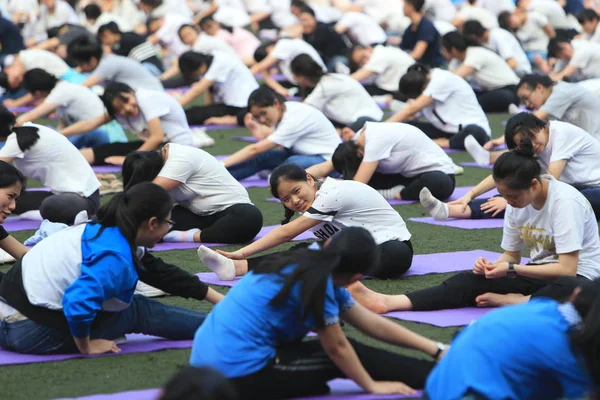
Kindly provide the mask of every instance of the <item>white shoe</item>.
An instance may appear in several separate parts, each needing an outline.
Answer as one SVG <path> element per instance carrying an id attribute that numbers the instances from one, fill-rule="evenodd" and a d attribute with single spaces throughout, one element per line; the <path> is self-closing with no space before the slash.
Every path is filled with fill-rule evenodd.
<path id="1" fill-rule="evenodd" d="M 141 281 L 138 281 L 135 292 L 135 294 L 139 294 L 144 296 L 147 297 L 158 297 L 168 295 L 167 293 L 159 289 L 153 287 Z"/>
<path id="2" fill-rule="evenodd" d="M 206 130 L 202 128 L 192 128 L 193 144 L 194 146 L 200 148 L 206 147 L 210 147 L 215 145 L 215 140 L 207 134 Z"/>
<path id="3" fill-rule="evenodd" d="M 464 172 L 464 168 L 461 166 L 454 164 L 454 175 L 462 175 Z"/>
<path id="4" fill-rule="evenodd" d="M 524 111 L 517 105 L 515 104 L 510 104 L 508 108 L 508 113 L 511 115 L 516 115 Z"/>
<path id="5" fill-rule="evenodd" d="M 16 259 L 5 251 L 1 249 L 0 250 L 0 264 L 10 263 L 16 261 Z"/>

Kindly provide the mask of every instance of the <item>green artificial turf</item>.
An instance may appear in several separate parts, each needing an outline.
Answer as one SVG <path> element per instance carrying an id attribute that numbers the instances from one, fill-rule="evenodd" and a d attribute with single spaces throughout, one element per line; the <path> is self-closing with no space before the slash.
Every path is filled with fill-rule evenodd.
<path id="1" fill-rule="evenodd" d="M 161 385 L 176 371 L 187 364 L 190 350 L 186 349 L 89 359 L 81 359 L 58 362 L 0 367 L 0 399 L 51 399 L 61 397 L 73 397 L 103 393 L 109 393 L 157 387 Z M 500 252 L 501 229 L 465 230 L 415 223 L 406 221 L 411 234 L 416 254 L 434 253 L 480 249 Z M 365 283 L 374 290 L 386 293 L 402 293 L 435 285 L 447 278 L 447 274 L 414 277 L 398 280 L 370 280 Z M 282 206 L 264 200 L 271 196 L 266 188 L 253 188 L 248 190 L 252 200 L 263 212 L 265 225 L 278 224 L 283 216 Z M 194 273 L 208 271 L 197 259 L 195 250 L 182 250 L 158 253 L 166 260 Z M 217 141 L 215 146 L 206 150 L 215 155 L 229 154 L 243 147 L 246 143 L 230 140 L 231 136 L 249 134 L 245 129 L 210 133 Z M 453 328 L 444 329 L 425 324 L 393 321 L 433 339 L 449 342 L 457 329 Z M 473 186 L 488 174 L 490 170 L 465 168 L 465 173 L 457 178 L 457 186 Z M 211 307 L 207 303 L 172 297 L 159 299 L 166 303 L 209 312 Z M 378 343 L 347 326 L 343 329 L 349 336 L 370 344 L 409 354 L 421 355 Z M 418 205 L 395 206 L 405 220 L 412 217 L 426 216 L 424 210 Z M 495 137 L 502 135 L 501 121 L 507 119 L 507 115 L 491 115 L 490 120 Z M 466 151 L 450 155 L 456 162 L 472 161 Z M 32 235 L 32 231 L 16 232 L 12 235 L 21 241 Z M 6 272 L 10 265 L 2 265 L 0 271 Z M 225 294 L 226 289 L 215 287 Z M 240 246 L 232 246 L 227 249 L 236 249 Z M 34 182 L 32 186 L 40 185 Z M 277 249 L 285 248 L 288 244 Z"/>

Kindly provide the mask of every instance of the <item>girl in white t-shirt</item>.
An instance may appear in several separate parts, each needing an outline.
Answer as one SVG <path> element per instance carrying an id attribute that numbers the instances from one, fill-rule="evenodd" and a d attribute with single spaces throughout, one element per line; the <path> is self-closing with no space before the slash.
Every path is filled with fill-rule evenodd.
<path id="1" fill-rule="evenodd" d="M 403 295 L 377 295 L 363 286 L 352 294 L 354 299 L 382 312 L 395 310 L 418 311 L 468 307 L 494 307 L 527 302 L 532 297 L 547 297 L 559 300 L 567 298 L 578 285 L 600 277 L 600 242 L 596 218 L 588 200 L 575 188 L 548 175 L 542 175 L 541 167 L 534 155 L 534 146 L 521 142 L 520 146 L 502 155 L 494 165 L 493 179 L 498 190 L 508 203 L 504 223 L 502 246 L 504 253 L 494 262 L 481 257 L 476 260 L 472 271 L 460 273 L 437 286 Z M 522 252 L 526 247 L 530 249 L 530 262 L 522 263 Z"/>
<path id="2" fill-rule="evenodd" d="M 245 65 L 252 66 L 255 62 L 254 57 L 254 53 L 261 43 L 259 39 L 251 32 L 241 27 L 233 28 L 222 25 L 211 17 L 204 17 L 199 23 L 200 28 L 205 35 L 225 42 L 232 48 Z"/>
<path id="3" fill-rule="evenodd" d="M 123 182 L 126 189 L 143 181 L 151 181 L 167 190 L 177 204 L 172 211 L 171 218 L 175 224 L 162 240 L 166 242 L 224 243 L 231 244 L 250 242 L 261 229 L 263 219 L 260 210 L 252 204 L 246 191 L 213 156 L 200 149 L 173 143 L 164 146 L 156 151 L 136 152 L 128 154 L 123 166 Z"/>
<path id="4" fill-rule="evenodd" d="M 81 152 L 89 163 L 93 165 L 103 165 L 107 163 L 121 165 L 126 155 L 134 151 L 142 151 L 158 149 L 165 141 L 191 146 L 195 145 L 195 139 L 186 119 L 184 110 L 174 98 L 165 92 L 142 89 L 135 91 L 125 83 L 113 82 L 106 87 L 102 99 L 108 111 L 99 117 L 78 122 L 60 131 L 64 135 L 71 135 L 92 130 L 115 119 L 122 119 L 138 135 L 139 140 L 122 143 L 112 143 L 92 148 L 82 149 Z"/>
<path id="5" fill-rule="evenodd" d="M 21 127 L 15 127 L 16 117 L 5 108 L 0 106 L 0 140 L 6 142 L 0 150 L 0 160 L 14 164 L 26 177 L 38 180 L 51 191 L 29 191 L 23 194 L 14 213 L 18 215 L 34 210 L 40 210 L 41 218 L 70 225 L 74 223 L 75 216 L 84 209 L 90 217 L 95 214 L 100 205 L 99 182 L 90 166 L 75 147 L 63 136 L 52 129 L 39 125 L 28 123 Z"/>
<path id="6" fill-rule="evenodd" d="M 465 80 L 450 72 L 436 68 L 431 70 L 422 64 L 416 64 L 410 68 L 400 81 L 400 92 L 408 98 L 415 100 L 389 118 L 386 122 L 403 122 L 420 113 L 427 119 L 428 123 L 418 122 L 408 122 L 420 129 L 437 143 L 440 147 L 464 150 L 464 142 L 466 137 L 472 135 L 482 146 L 490 140 L 491 130 L 486 116 L 477 100 L 474 91 Z"/>
<path id="7" fill-rule="evenodd" d="M 352 139 L 338 146 L 331 160 L 308 169 L 310 173 L 319 177 L 328 175 L 335 170 L 347 180 L 351 179 L 367 184 L 376 189 L 387 199 L 418 200 L 420 191 L 425 187 L 429 188 L 440 198 L 447 198 L 453 193 L 455 186 L 454 163 L 445 152 L 416 127 L 407 124 L 367 122 L 360 132 L 355 133 L 346 129 L 343 136 L 352 135 Z"/>
<path id="8" fill-rule="evenodd" d="M 262 86 L 253 92 L 248 101 L 248 108 L 252 118 L 247 125 L 252 130 L 254 135 L 265 134 L 259 142 L 247 146 L 225 159 L 223 163 L 237 180 L 243 179 L 263 170 L 271 170 L 283 163 L 295 163 L 306 168 L 330 159 L 334 151 L 341 141 L 340 137 L 332 123 L 318 110 L 312 106 L 297 102 L 286 101 L 284 97 L 274 92 L 266 86 Z"/>
<path id="9" fill-rule="evenodd" d="M 366 121 L 380 121 L 383 116 L 383 111 L 360 83 L 348 76 L 341 74 L 324 72 L 319 64 L 306 54 L 301 54 L 292 61 L 291 68 L 295 79 L 301 87 L 312 88 L 311 92 L 303 102 L 320 110 L 335 125 L 339 127 L 348 127 L 355 131 L 361 128 Z"/>
<path id="10" fill-rule="evenodd" d="M 379 278 L 394 278 L 404 274 L 411 266 L 413 254 L 411 236 L 402 218 L 377 191 L 362 183 L 353 181 L 340 181 L 330 178 L 320 181 L 295 164 L 287 163 L 275 169 L 270 178 L 270 185 L 273 196 L 280 199 L 285 209 L 285 218 L 281 226 L 275 229 L 259 240 L 232 253 L 216 252 L 202 246 L 197 250 L 201 261 L 217 274 L 221 280 L 232 280 L 237 276 L 244 275 L 266 257 L 246 258 L 286 242 L 310 229 L 317 238 L 324 242 L 347 227 L 361 227 L 367 229 L 373 236 L 380 250 L 381 257 L 373 275 Z M 295 212 L 300 213 L 299 217 L 289 222 Z"/>
<path id="11" fill-rule="evenodd" d="M 179 103 L 184 107 L 204 93 L 204 105 L 191 107 L 186 110 L 186 117 L 190 125 L 199 125 L 210 124 L 223 125 L 236 124 L 244 127 L 244 118 L 247 113 L 248 98 L 252 92 L 258 88 L 258 83 L 250 71 L 237 56 L 216 50 L 212 55 L 207 55 L 190 51 L 183 54 L 179 59 L 179 68 L 186 79 L 195 82 L 185 94 L 179 98 Z"/>
<path id="12" fill-rule="evenodd" d="M 365 46 L 384 45 L 387 41 L 387 37 L 386 33 L 376 20 L 368 15 L 361 12 L 346 12 L 339 21 L 337 21 L 334 30 L 340 34 L 347 34 L 353 42 Z"/>

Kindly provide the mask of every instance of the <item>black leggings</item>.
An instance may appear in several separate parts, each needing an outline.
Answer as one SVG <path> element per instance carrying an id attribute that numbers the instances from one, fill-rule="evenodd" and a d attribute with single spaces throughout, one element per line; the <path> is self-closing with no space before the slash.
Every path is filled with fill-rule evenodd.
<path id="1" fill-rule="evenodd" d="M 94 156 L 94 161 L 92 165 L 108 165 L 104 160 L 109 157 L 114 156 L 126 156 L 130 153 L 134 152 L 145 143 L 142 141 L 131 141 L 120 143 L 118 142 L 106 144 L 92 148 Z"/>
<path id="2" fill-rule="evenodd" d="M 244 117 L 248 111 L 247 107 L 240 108 L 223 104 L 209 104 L 211 105 L 199 106 L 194 106 L 185 110 L 188 123 L 193 126 L 204 125 L 206 120 L 212 117 L 235 116 L 237 119 L 237 124 L 240 126 L 244 126 Z"/>
<path id="3" fill-rule="evenodd" d="M 412 303 L 413 311 L 424 311 L 470 307 L 476 306 L 475 298 L 486 293 L 508 294 L 515 293 L 537 297 L 548 297 L 560 301 L 565 301 L 575 288 L 589 279 L 580 276 L 574 277 L 561 277 L 556 279 L 544 280 L 520 276 L 513 278 L 504 277 L 493 279 L 488 279 L 484 276 L 469 271 L 460 273 L 448 279 L 440 285 L 406 294 Z"/>
<path id="4" fill-rule="evenodd" d="M 405 187 L 401 192 L 401 196 L 403 200 L 418 200 L 420 191 L 425 187 L 430 190 L 433 196 L 439 199 L 446 199 L 451 196 L 455 188 L 455 176 L 452 174 L 448 174 L 438 171 L 429 171 L 411 178 L 407 178 L 400 174 L 386 174 L 375 172 L 368 184 L 375 189 L 388 189 L 398 185 L 404 185 Z"/>
<path id="5" fill-rule="evenodd" d="M 461 150 L 465 150 L 464 141 L 467 136 L 472 135 L 482 146 L 486 143 L 491 140 L 489 136 L 484 129 L 477 125 L 468 125 L 461 129 L 455 134 L 450 133 L 440 130 L 429 122 L 413 121 L 407 121 L 405 122 L 416 127 L 423 131 L 426 135 L 432 139 L 445 138 L 449 139 L 449 145 L 451 149 Z"/>
<path id="6" fill-rule="evenodd" d="M 346 378 L 345 374 L 332 362 L 318 340 L 307 340 L 300 342 L 294 342 L 278 349 L 276 356 L 265 368 L 246 376 L 230 379 L 242 399 L 280 399 L 324 395 L 329 393 L 328 381 L 337 378 Z M 365 369 L 375 381 L 400 381 L 414 388 L 423 388 L 427 377 L 434 366 L 433 362 L 406 356 L 362 344 L 352 339 L 348 339 Z"/>
<path id="7" fill-rule="evenodd" d="M 100 205 L 100 195 L 98 190 L 88 197 L 84 197 L 74 193 L 69 193 L 55 194 L 45 191 L 27 191 L 20 198 L 13 214 L 18 215 L 28 211 L 39 210 L 42 218 L 47 219 L 52 222 L 62 223 L 73 226 L 75 218 L 79 212 L 86 210 L 90 218 L 95 214 Z"/>
<path id="8" fill-rule="evenodd" d="M 236 244 L 250 242 L 258 233 L 262 229 L 263 217 L 259 209 L 255 206 L 251 204 L 236 204 L 222 211 L 206 216 L 198 216 L 191 211 L 178 205 L 173 208 L 171 218 L 176 223 L 173 228 L 174 230 L 185 231 L 196 228 L 201 230 L 200 238 L 202 243 L 213 243 Z"/>
<path id="9" fill-rule="evenodd" d="M 476 97 L 484 112 L 489 113 L 495 112 L 500 113 L 507 112 L 510 104 L 514 104 L 518 105 L 520 103 L 520 99 L 517 94 L 517 89 L 516 85 L 510 85 L 500 88 L 487 91 L 475 91 Z"/>
<path id="10" fill-rule="evenodd" d="M 366 91 L 372 96 L 378 96 L 391 95 L 394 99 L 405 102 L 409 99 L 398 90 L 396 91 L 389 91 L 372 84 L 363 85 Z"/>
<path id="11" fill-rule="evenodd" d="M 376 278 L 385 279 L 397 278 L 407 272 L 411 266 L 414 254 L 412 244 L 410 240 L 405 241 L 391 240 L 378 245 L 380 256 L 379 264 L 369 274 Z M 247 259 L 248 265 L 248 270 L 252 270 L 264 260 L 277 252 Z M 283 252 L 294 252 L 307 247 L 310 243 L 301 243 L 294 246 Z"/>

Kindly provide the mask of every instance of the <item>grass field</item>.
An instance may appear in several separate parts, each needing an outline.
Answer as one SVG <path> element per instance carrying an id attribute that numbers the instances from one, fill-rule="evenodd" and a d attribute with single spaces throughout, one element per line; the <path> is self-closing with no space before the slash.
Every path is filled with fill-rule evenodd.
<path id="1" fill-rule="evenodd" d="M 158 352 L 91 359 L 80 359 L 60 362 L 0 367 L 0 399 L 51 399 L 61 397 L 70 397 L 158 387 L 179 368 L 187 364 L 190 350 L 168 350 Z M 407 222 L 416 254 L 421 254 L 480 249 L 500 252 L 501 229 L 465 230 Z M 429 275 L 389 281 L 368 280 L 366 284 L 372 289 L 386 293 L 402 293 L 435 285 L 446 279 L 449 275 Z M 265 225 L 278 224 L 283 216 L 281 205 L 265 201 L 269 196 L 268 189 L 255 188 L 249 190 L 250 198 L 263 212 Z M 166 260 L 194 273 L 208 271 L 197 259 L 195 249 L 158 253 Z M 231 136 L 248 134 L 244 129 L 212 133 L 217 142 L 215 147 L 207 149 L 213 155 L 228 154 L 243 147 L 244 143 L 230 140 Z M 437 340 L 449 342 L 457 329 L 452 328 L 444 329 L 424 324 L 401 322 L 403 326 Z M 465 168 L 465 174 L 457 177 L 457 186 L 472 186 L 487 175 L 488 170 Z M 209 303 L 170 297 L 159 299 L 166 303 L 203 311 L 211 311 Z M 404 219 L 426 215 L 424 210 L 418 205 L 395 206 Z M 492 115 L 490 119 L 495 138 L 503 133 L 500 121 L 507 120 L 507 115 Z M 345 327 L 345 332 L 349 336 L 371 344 L 375 343 L 350 327 Z M 451 154 L 455 162 L 472 161 L 466 152 Z M 13 236 L 22 241 L 31 235 L 32 231 L 16 232 Z M 0 266 L 0 271 L 6 272 L 11 265 Z M 410 354 L 410 351 L 394 349 L 388 346 L 392 350 Z M 215 287 L 224 294 L 226 289 Z M 289 246 L 280 246 L 278 250 Z M 226 249 L 239 248 L 231 246 Z"/>

